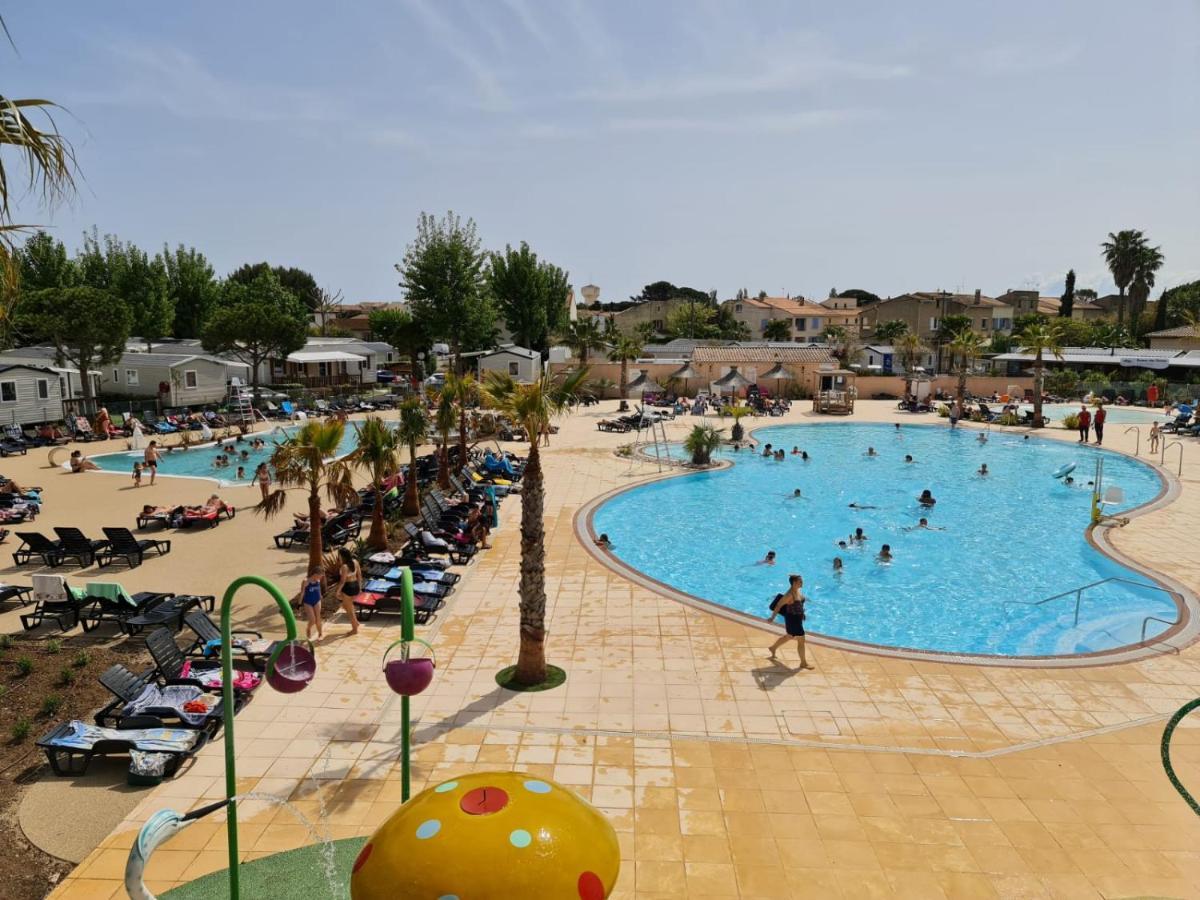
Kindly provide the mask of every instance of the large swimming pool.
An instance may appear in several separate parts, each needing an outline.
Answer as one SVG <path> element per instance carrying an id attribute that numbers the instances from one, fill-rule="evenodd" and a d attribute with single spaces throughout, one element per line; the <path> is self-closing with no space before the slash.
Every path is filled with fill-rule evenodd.
<path id="1" fill-rule="evenodd" d="M 770 597 L 786 588 L 788 573 L 803 573 L 809 601 L 807 627 L 816 633 L 885 647 L 998 656 L 1069 655 L 1102 651 L 1137 642 L 1146 616 L 1176 620 L 1174 601 L 1162 591 L 1112 581 L 1084 593 L 1076 627 L 1073 596 L 1033 606 L 1042 598 L 1116 576 L 1147 585 L 1147 579 L 1104 556 L 1085 541 L 1090 505 L 1089 482 L 1097 457 L 1104 453 L 1105 483 L 1123 488 L 1126 509 L 1153 500 L 1161 486 L 1154 470 L 1129 458 L 1066 442 L 993 432 L 985 444 L 978 441 L 979 431 L 935 426 L 828 424 L 760 428 L 753 438 L 789 450 L 786 461 L 776 462 L 745 451 L 727 454 L 735 463 L 731 468 L 664 479 L 617 494 L 594 510 L 592 528 L 613 540 L 613 553 L 628 565 L 680 591 L 754 616 L 766 616 Z M 865 544 L 843 550 L 837 546 L 859 526 L 868 535 Z M 1052 477 L 1062 465 L 1075 462 L 1074 486 Z M 928 487 L 939 502 L 926 512 L 915 500 Z M 876 557 L 882 543 L 890 543 L 895 560 L 884 565 Z M 777 551 L 776 566 L 756 564 L 769 550 Z M 1169 626 L 1151 621 L 1146 635 L 1162 634 Z M 811 461 L 790 454 L 793 446 L 806 450 Z M 835 555 L 845 562 L 842 574 L 833 573 Z M 915 528 L 923 515 L 936 530 Z M 976 475 L 983 462 L 992 473 Z"/>
<path id="2" fill-rule="evenodd" d="M 223 453 L 222 445 L 207 444 L 186 449 L 176 448 L 161 454 L 157 473 L 161 476 L 175 476 L 213 479 L 226 486 L 251 483 L 257 464 L 268 460 L 276 444 L 295 431 L 296 427 L 286 428 L 277 425 L 272 431 L 263 430 L 246 436 L 240 442 L 230 438 L 223 442 L 223 446 L 233 445 L 234 451 L 228 454 L 231 465 L 219 468 L 215 464 L 217 457 Z M 144 450 L 103 454 L 89 458 L 104 470 L 130 474 L 134 463 L 144 458 Z M 357 445 L 357 431 L 352 423 L 347 425 L 337 455 L 342 456 L 354 450 Z M 251 441 L 257 437 L 266 441 L 266 448 L 256 451 L 251 448 Z M 169 445 L 176 441 L 169 435 L 162 443 Z M 244 468 L 244 478 L 237 478 L 238 467 Z M 146 441 L 154 439 L 154 435 L 146 435 Z M 241 459 L 241 452 L 247 453 L 247 459 Z"/>

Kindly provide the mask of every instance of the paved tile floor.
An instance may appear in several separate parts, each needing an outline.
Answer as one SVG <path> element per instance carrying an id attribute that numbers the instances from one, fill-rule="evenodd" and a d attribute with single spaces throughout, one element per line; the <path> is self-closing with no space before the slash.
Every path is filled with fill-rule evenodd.
<path id="1" fill-rule="evenodd" d="M 415 700 L 414 789 L 464 772 L 516 768 L 567 784 L 606 813 L 620 836 L 623 861 L 616 897 L 859 898 L 1200 896 L 1200 821 L 1169 786 L 1159 763 L 1159 739 L 1166 716 L 1200 692 L 1200 651 L 1195 646 L 1133 664 L 1064 669 L 998 668 L 890 658 L 809 645 L 814 671 L 797 672 L 765 662 L 770 632 L 677 603 L 619 577 L 592 557 L 575 536 L 573 516 L 599 493 L 658 474 L 654 465 L 618 459 L 611 451 L 630 437 L 595 432 L 594 420 L 612 411 L 608 405 L 567 419 L 546 456 L 549 659 L 570 672 L 563 689 L 519 696 L 497 689 L 493 674 L 515 657 L 519 548 L 516 501 L 504 504 L 504 523 L 428 633 L 437 651 L 438 671 L 430 691 Z M 319 647 L 320 674 L 308 691 L 287 697 L 264 690 L 236 719 L 240 788 L 285 797 L 333 838 L 370 834 L 399 804 L 399 703 L 382 682 L 379 660 L 398 630 L 369 623 L 358 637 L 330 637 Z M 53 895 L 61 898 L 124 896 L 119 881 L 135 830 L 157 808 L 187 809 L 224 795 L 222 751 L 213 745 L 181 776 L 155 790 Z M 1117 549 L 1200 592 L 1194 560 L 1200 526 L 1200 452 L 1187 446 L 1181 498 L 1112 535 Z M 225 866 L 223 823 L 214 816 L 188 830 L 154 855 L 147 883 L 156 892 Z M 242 849 L 246 860 L 309 843 L 315 838 L 285 810 L 250 799 L 240 806 Z M 1178 771 L 1200 789 L 1200 726 L 1181 727 L 1174 745 Z M 859 420 L 891 420 L 892 403 L 860 403 Z M 1133 450 L 1133 435 L 1112 435 L 1116 449 Z M 797 403 L 790 420 L 817 422 Z"/>

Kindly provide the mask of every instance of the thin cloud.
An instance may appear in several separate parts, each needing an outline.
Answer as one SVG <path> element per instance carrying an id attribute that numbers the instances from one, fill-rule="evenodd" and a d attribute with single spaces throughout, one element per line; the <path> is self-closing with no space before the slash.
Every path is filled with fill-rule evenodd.
<path id="1" fill-rule="evenodd" d="M 425 0 L 405 0 L 405 4 L 445 52 L 462 66 L 472 77 L 485 108 L 494 111 L 505 110 L 511 108 L 511 102 L 496 73 L 483 62 L 483 55 L 472 46 L 464 33 Z"/>
<path id="2" fill-rule="evenodd" d="M 610 119 L 607 124 L 608 129 L 615 132 L 683 132 L 725 134 L 761 133 L 770 134 L 785 134 L 811 130 L 876 117 L 876 111 L 859 109 L 829 109 L 784 113 L 758 114 L 738 117 L 722 116 L 709 118 L 699 117 L 673 117 L 669 116 L 621 117 Z"/>
<path id="3" fill-rule="evenodd" d="M 1075 61 L 1082 54 L 1082 45 L 1077 42 L 1049 46 L 1040 43 L 1026 42 L 1009 42 L 985 48 L 977 54 L 964 60 L 965 65 L 995 74 L 1016 74 L 1036 72 L 1063 67 Z"/>
<path id="4" fill-rule="evenodd" d="M 549 32 L 542 25 L 524 0 L 503 0 L 504 4 L 512 14 L 515 19 L 532 38 L 545 48 L 549 49 L 555 44 Z"/>

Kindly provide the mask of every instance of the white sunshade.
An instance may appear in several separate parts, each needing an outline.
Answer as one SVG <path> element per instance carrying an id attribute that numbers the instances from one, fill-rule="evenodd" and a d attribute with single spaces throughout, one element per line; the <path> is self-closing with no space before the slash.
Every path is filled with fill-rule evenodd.
<path id="1" fill-rule="evenodd" d="M 300 351 L 289 354 L 286 358 L 288 362 L 298 363 L 329 362 L 353 362 L 357 363 L 363 361 L 365 357 L 342 351 Z"/>

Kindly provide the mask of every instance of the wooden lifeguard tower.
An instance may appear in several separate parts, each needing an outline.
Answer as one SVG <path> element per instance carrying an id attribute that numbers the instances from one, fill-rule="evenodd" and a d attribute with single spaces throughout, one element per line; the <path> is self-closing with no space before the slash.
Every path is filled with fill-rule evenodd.
<path id="1" fill-rule="evenodd" d="M 854 371 L 830 367 L 817 370 L 812 410 L 818 414 L 852 415 L 854 411 L 854 404 L 857 394 Z"/>

